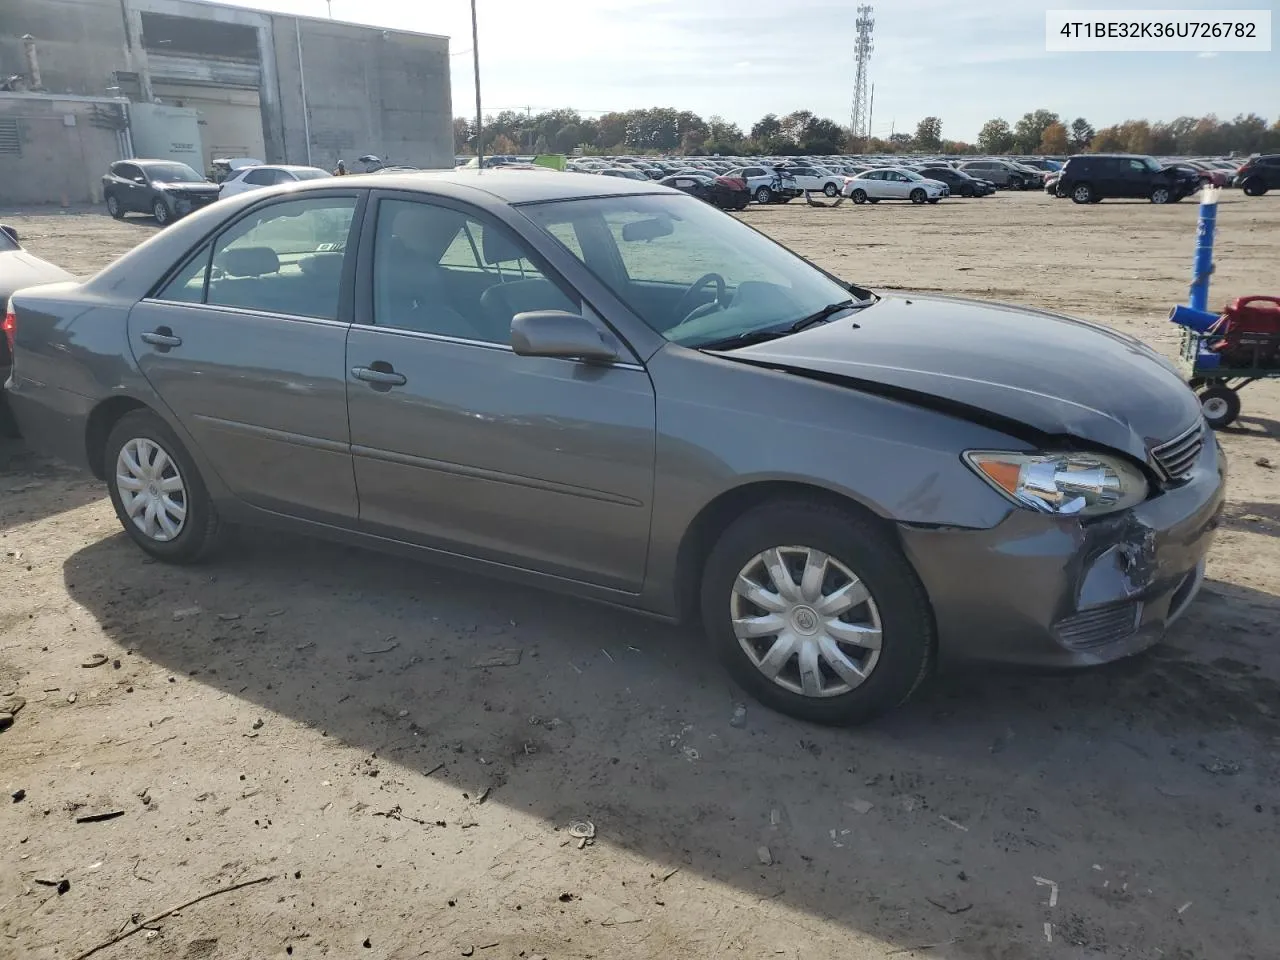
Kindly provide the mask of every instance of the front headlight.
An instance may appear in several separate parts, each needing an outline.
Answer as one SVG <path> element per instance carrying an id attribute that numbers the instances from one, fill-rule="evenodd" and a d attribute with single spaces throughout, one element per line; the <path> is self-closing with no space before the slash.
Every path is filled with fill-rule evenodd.
<path id="1" fill-rule="evenodd" d="M 963 456 L 965 462 L 983 479 L 1018 505 L 1041 512 L 1062 515 L 1096 516 L 1126 509 L 1145 501 L 1149 491 L 1147 480 L 1142 471 L 1122 458 L 1090 453 L 1063 453 L 1047 452 L 1032 454 L 996 451 L 968 451 Z"/>

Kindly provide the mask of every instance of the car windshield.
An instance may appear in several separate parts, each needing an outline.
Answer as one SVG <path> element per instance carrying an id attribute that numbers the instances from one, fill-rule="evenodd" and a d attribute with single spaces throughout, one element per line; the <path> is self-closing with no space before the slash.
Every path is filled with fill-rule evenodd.
<path id="1" fill-rule="evenodd" d="M 1155 172 L 1158 172 L 1162 170 L 1161 165 L 1153 157 L 1144 157 L 1143 161 L 1148 170 Z"/>
<path id="2" fill-rule="evenodd" d="M 688 196 L 642 195 L 574 200 L 525 206 L 521 210 L 576 256 L 644 322 L 671 342 L 696 348 L 770 332 L 782 335 L 798 322 L 853 299 L 850 291 L 793 253 L 748 226 Z"/>
<path id="3" fill-rule="evenodd" d="M 296 179 L 301 180 L 310 180 L 326 178 L 331 176 L 329 172 L 319 169 L 304 169 L 300 170 L 296 169 L 291 171 Z"/>
<path id="4" fill-rule="evenodd" d="M 174 162 L 175 163 L 149 164 L 143 169 L 151 181 L 170 183 L 183 182 L 202 182 L 206 179 L 200 175 L 188 165 Z"/>

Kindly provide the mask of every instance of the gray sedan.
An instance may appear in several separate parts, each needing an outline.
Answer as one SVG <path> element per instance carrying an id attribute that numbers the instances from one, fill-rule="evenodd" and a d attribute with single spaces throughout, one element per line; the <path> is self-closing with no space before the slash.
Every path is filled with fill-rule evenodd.
<path id="1" fill-rule="evenodd" d="M 764 702 L 795 716 L 832 724 L 862 721 L 903 702 L 944 655 L 1066 667 L 1101 663 L 1150 647 L 1194 598 L 1223 501 L 1224 459 L 1193 395 L 1170 365 L 1138 341 L 1069 317 L 944 298 L 883 296 L 837 279 L 731 217 L 655 183 L 553 172 L 495 170 L 332 180 L 235 196 L 160 232 L 96 276 L 15 296 L 17 357 L 10 398 L 26 434 L 45 451 L 84 465 L 105 481 L 124 530 L 146 553 L 186 563 L 208 556 L 228 523 L 266 524 L 441 561 L 479 575 L 500 575 L 668 618 L 697 620 L 735 678 Z"/>

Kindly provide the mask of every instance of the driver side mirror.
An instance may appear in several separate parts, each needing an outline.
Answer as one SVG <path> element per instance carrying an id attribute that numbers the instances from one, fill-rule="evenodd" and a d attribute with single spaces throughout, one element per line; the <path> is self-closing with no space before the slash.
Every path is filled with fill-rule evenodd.
<path id="1" fill-rule="evenodd" d="M 591 363 L 609 363 L 619 359 L 616 349 L 608 344 L 594 323 L 580 315 L 558 310 L 540 310 L 521 313 L 514 315 L 511 326 L 511 345 L 516 356 L 553 357 L 579 360 Z"/>
<path id="2" fill-rule="evenodd" d="M 14 227 L 10 225 L 5 224 L 0 226 L 0 230 L 5 234 L 16 244 L 20 244 L 20 241 L 18 233 Z"/>

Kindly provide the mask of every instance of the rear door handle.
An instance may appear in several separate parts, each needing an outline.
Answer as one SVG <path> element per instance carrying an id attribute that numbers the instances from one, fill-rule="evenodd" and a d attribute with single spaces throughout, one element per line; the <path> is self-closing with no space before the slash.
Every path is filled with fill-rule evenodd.
<path id="1" fill-rule="evenodd" d="M 176 336 L 166 327 L 162 327 L 154 331 L 141 334 L 141 339 L 146 343 L 160 347 L 169 348 L 181 346 L 182 342 L 181 338 Z"/>
<path id="2" fill-rule="evenodd" d="M 407 380 L 405 376 L 390 369 L 379 369 L 372 367 L 352 367 L 351 372 L 353 378 L 379 386 L 398 386 L 406 384 Z"/>

